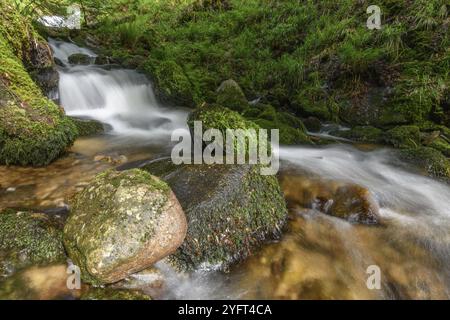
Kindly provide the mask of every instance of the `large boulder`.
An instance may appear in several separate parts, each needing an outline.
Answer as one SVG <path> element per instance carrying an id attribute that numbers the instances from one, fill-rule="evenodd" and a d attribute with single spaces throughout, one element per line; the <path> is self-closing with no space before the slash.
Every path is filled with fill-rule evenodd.
<path id="1" fill-rule="evenodd" d="M 425 174 L 432 177 L 441 178 L 448 181 L 450 178 L 450 160 L 446 157 L 439 151 L 430 147 L 425 147 L 421 146 L 419 147 L 409 148 L 398 151 L 398 155 L 401 160 L 407 163 L 415 166 L 421 171 Z"/>
<path id="2" fill-rule="evenodd" d="M 143 270 L 176 250 L 183 242 L 186 232 L 186 219 L 182 209 L 175 196 L 166 183 L 144 171 L 137 169 L 120 172 L 110 170 L 99 175 L 79 194 L 74 198 L 71 212 L 64 229 L 64 243 L 68 253 L 73 262 L 81 268 L 83 281 L 96 284 L 114 283 L 133 273 Z"/>
<path id="3" fill-rule="evenodd" d="M 188 222 L 188 231 L 186 239 L 183 244 L 170 259 L 176 267 L 186 270 L 193 269 L 201 266 L 212 265 L 222 268 L 226 268 L 232 263 L 243 259 L 257 249 L 259 245 L 266 240 L 278 237 L 287 217 L 287 209 L 276 176 L 262 176 L 258 165 L 175 165 L 168 159 L 160 159 L 145 165 L 144 169 L 155 175 L 159 176 L 170 185 L 180 202 L 186 214 Z"/>
<path id="4" fill-rule="evenodd" d="M 230 109 L 238 112 L 242 112 L 248 108 L 249 104 L 242 90 L 236 81 L 229 79 L 230 80 L 223 81 L 217 90 L 217 104 L 224 106 Z"/>
<path id="5" fill-rule="evenodd" d="M 26 212 L 22 212 L 11 210 L 5 210 L 0 213 L 0 271 L 1 275 L 7 276 L 24 267 L 31 265 L 44 265 L 64 261 L 66 257 L 62 241 L 62 232 L 61 223 L 44 214 Z"/>

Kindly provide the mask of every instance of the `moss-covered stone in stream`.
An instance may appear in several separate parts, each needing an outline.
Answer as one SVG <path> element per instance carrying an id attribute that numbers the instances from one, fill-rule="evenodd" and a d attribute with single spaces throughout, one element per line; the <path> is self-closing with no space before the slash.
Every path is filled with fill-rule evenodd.
<path id="1" fill-rule="evenodd" d="M 31 44 L 37 42 L 38 35 L 34 34 L 31 27 L 27 21 L 12 10 L 10 6 L 1 2 L 2 17 L 0 23 L 0 76 L 0 164 L 14 164 L 39 166 L 46 165 L 63 153 L 72 144 L 78 133 L 76 128 L 72 121 L 64 115 L 64 111 L 44 96 L 41 90 L 34 82 L 25 68 L 25 64 L 32 64 L 33 57 Z"/>
<path id="2" fill-rule="evenodd" d="M 0 269 L 8 273 L 32 264 L 46 264 L 63 261 L 66 257 L 62 241 L 62 232 L 57 223 L 45 215 L 36 213 L 24 212 L 19 212 L 12 210 L 0 211 Z"/>
<path id="3" fill-rule="evenodd" d="M 360 142 L 381 143 L 383 139 L 383 130 L 370 126 L 358 126 L 348 130 L 341 130 L 333 132 L 332 131 L 332 135 L 336 135 L 336 136 Z"/>
<path id="4" fill-rule="evenodd" d="M 398 126 L 392 129 L 387 131 L 383 136 L 383 141 L 397 148 L 411 148 L 416 147 L 420 145 L 420 131 L 419 127 L 410 125 L 412 126 Z"/>
<path id="5" fill-rule="evenodd" d="M 76 53 L 68 57 L 68 61 L 70 64 L 77 65 L 89 65 L 93 59 L 89 56 L 85 54 L 80 53 Z"/>
<path id="6" fill-rule="evenodd" d="M 184 106 L 194 107 L 198 102 L 198 97 L 196 93 L 196 88 L 191 83 L 189 79 L 184 72 L 183 68 L 174 61 L 170 60 L 156 65 L 150 61 L 142 67 L 143 69 L 149 73 L 154 80 L 156 88 L 155 88 L 158 95 L 162 100 L 178 104 Z"/>
<path id="7" fill-rule="evenodd" d="M 120 290 L 109 288 L 90 288 L 86 293 L 81 296 L 80 300 L 152 300 L 150 296 L 144 294 L 138 291 L 132 290 Z"/>
<path id="8" fill-rule="evenodd" d="M 103 124 L 100 122 L 95 120 L 87 119 L 83 119 L 71 118 L 78 130 L 79 136 L 81 137 L 94 135 L 104 133 L 105 129 Z"/>
<path id="9" fill-rule="evenodd" d="M 241 112 L 245 111 L 249 106 L 247 99 L 244 93 L 238 84 L 234 80 L 230 79 L 223 82 L 222 83 L 217 90 L 217 99 L 216 101 L 218 105 L 224 106 L 234 111 Z"/>
<path id="10" fill-rule="evenodd" d="M 418 147 L 400 150 L 399 153 L 400 159 L 406 162 L 416 166 L 422 170 L 429 175 L 433 177 L 448 179 L 450 178 L 450 160 L 445 157 L 441 152 L 435 149 L 428 147 L 424 147 L 420 146 L 422 147 Z"/>
<path id="11" fill-rule="evenodd" d="M 261 176 L 259 165 L 188 165 L 174 166 L 169 159 L 155 161 L 142 168 L 153 174 L 157 174 L 170 185 L 185 211 L 188 221 L 188 232 L 184 243 L 170 259 L 176 266 L 182 269 L 193 269 L 204 264 L 215 265 L 225 268 L 234 262 L 243 259 L 257 249 L 260 244 L 267 240 L 279 236 L 287 215 L 287 209 L 276 176 Z"/>

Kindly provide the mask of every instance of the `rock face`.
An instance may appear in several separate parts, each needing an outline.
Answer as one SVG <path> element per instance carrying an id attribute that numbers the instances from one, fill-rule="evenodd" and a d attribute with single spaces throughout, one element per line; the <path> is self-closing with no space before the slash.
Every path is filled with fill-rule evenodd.
<path id="1" fill-rule="evenodd" d="M 230 79 L 223 82 L 222 83 L 217 90 L 217 104 L 224 106 L 230 109 L 235 111 L 240 112 L 244 111 L 249 105 L 247 100 L 242 90 L 238 84 L 233 80 Z"/>
<path id="2" fill-rule="evenodd" d="M 144 169 L 155 175 L 159 176 L 169 184 L 179 200 L 186 214 L 188 222 L 188 232 L 185 242 L 170 259 L 181 269 L 193 269 L 205 264 L 216 265 L 225 268 L 231 264 L 246 257 L 264 241 L 278 236 L 287 216 L 287 210 L 276 176 L 260 176 L 260 167 L 249 165 L 184 165 L 176 166 L 170 160 L 164 159 L 147 164 Z"/>
<path id="3" fill-rule="evenodd" d="M 58 222 L 52 220 L 47 216 L 43 214 L 24 212 L 17 212 L 12 210 L 0 211 L 0 273 L 6 275 L 10 274 L 21 268 L 34 264 L 40 265 L 49 264 L 55 262 L 64 261 L 65 257 L 64 248 L 62 242 L 62 231 L 59 226 Z"/>
<path id="4" fill-rule="evenodd" d="M 74 198 L 72 210 L 64 229 L 64 243 L 68 253 L 73 262 L 80 267 L 84 281 L 95 284 L 114 283 L 133 273 L 143 270 L 159 260 L 172 253 L 182 244 L 186 234 L 186 219 L 182 209 L 175 196 L 167 184 L 145 172 L 138 169 L 133 169 L 128 171 L 118 172 L 111 170 L 99 175 L 79 194 Z"/>

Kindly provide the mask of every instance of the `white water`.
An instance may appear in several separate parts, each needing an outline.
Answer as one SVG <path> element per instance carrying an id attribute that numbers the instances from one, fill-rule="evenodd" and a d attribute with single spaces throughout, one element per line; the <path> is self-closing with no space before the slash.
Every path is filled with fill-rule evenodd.
<path id="1" fill-rule="evenodd" d="M 81 66 L 71 66 L 68 62 L 68 56 L 79 52 L 95 58 L 95 53 L 87 49 L 79 47 L 73 44 L 54 40 L 49 41 L 56 57 L 68 66 L 59 69 L 60 76 L 59 93 L 60 102 L 68 115 L 95 119 L 110 125 L 112 129 L 111 133 L 121 138 L 128 137 L 155 142 L 169 137 L 173 130 L 186 127 L 187 111 L 178 109 L 163 107 L 155 97 L 151 83 L 145 76 L 133 70 L 117 69 L 106 69 L 95 65 Z"/>

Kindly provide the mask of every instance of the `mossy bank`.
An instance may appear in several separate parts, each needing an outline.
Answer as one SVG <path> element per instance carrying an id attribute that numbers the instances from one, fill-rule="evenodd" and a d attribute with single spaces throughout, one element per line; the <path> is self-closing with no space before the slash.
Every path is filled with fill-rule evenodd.
<path id="1" fill-rule="evenodd" d="M 28 20 L 15 12 L 11 5 L 3 1 L 0 6 L 2 13 L 0 21 L 0 164 L 12 164 L 42 166 L 48 164 L 62 154 L 72 144 L 78 133 L 77 128 L 70 119 L 66 117 L 63 110 L 50 100 L 45 97 L 43 91 L 33 80 L 31 75 L 43 69 L 52 68 L 53 64 L 50 50 L 44 39 L 37 34 Z"/>

